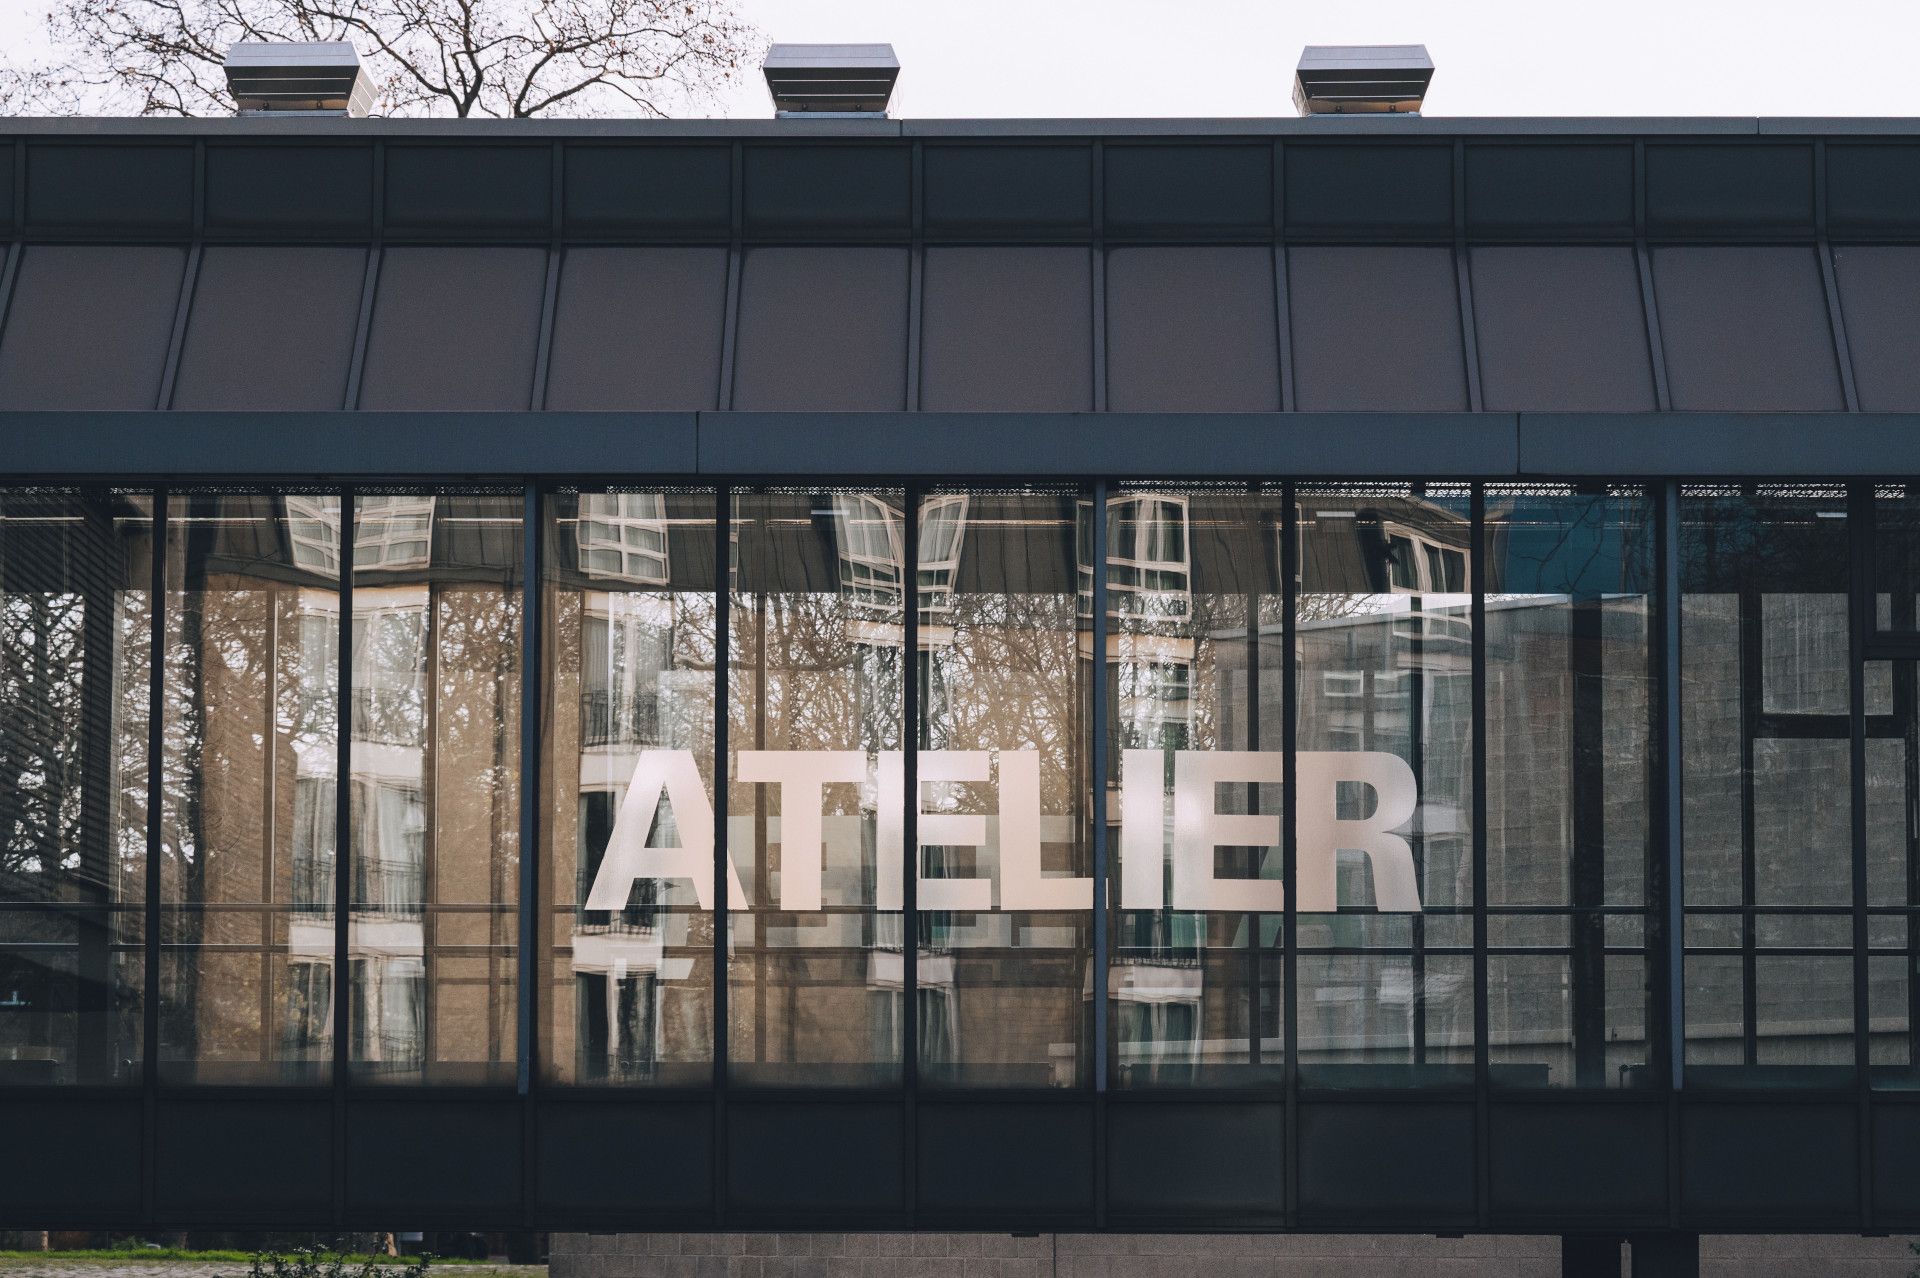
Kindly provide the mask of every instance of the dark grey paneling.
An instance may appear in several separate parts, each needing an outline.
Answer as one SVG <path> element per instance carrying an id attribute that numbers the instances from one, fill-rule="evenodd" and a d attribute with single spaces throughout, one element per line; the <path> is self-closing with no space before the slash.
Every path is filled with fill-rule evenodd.
<path id="1" fill-rule="evenodd" d="M 359 406 L 368 409 L 526 409 L 529 404 L 544 292 L 547 252 L 541 249 L 492 247 L 395 247 L 384 253 L 366 354 Z"/>
<path id="2" fill-rule="evenodd" d="M 136 1217 L 140 1210 L 141 1102 L 136 1089 L 129 1088 L 127 1095 L 113 1098 L 61 1096 L 50 1089 L 28 1100 L 16 1096 L 0 1103 L 0 1125 L 12 1156 L 0 1157 L 0 1229 L 77 1228 Z"/>
<path id="3" fill-rule="evenodd" d="M 820 1097 L 788 1102 L 737 1101 L 728 1107 L 729 1139 L 727 1174 L 730 1211 L 776 1215 L 799 1212 L 888 1213 L 905 1209 L 900 1169 L 903 1165 L 904 1121 L 900 1103 L 837 1103 Z"/>
<path id="4" fill-rule="evenodd" d="M 26 219 L 29 227 L 50 229 L 187 231 L 192 222 L 194 166 L 192 147 L 181 145 L 86 145 L 30 144 L 27 149 Z"/>
<path id="5" fill-rule="evenodd" d="M 857 247 L 767 248 L 749 249 L 742 272 L 733 404 L 742 409 L 828 410 L 886 410 L 904 408 L 907 334 L 908 252 L 904 249 Z"/>
<path id="6" fill-rule="evenodd" d="M 178 247 L 85 246 L 32 246 L 25 248 L 0 344 L 0 409 L 149 409 L 155 406 L 170 340 L 186 253 Z"/>
<path id="7" fill-rule="evenodd" d="M 1836 277 L 1860 407 L 1867 411 L 1920 411 L 1920 246 L 1860 246 L 1838 245 L 1833 250 Z"/>
<path id="8" fill-rule="evenodd" d="M 579 1218 L 597 1213 L 691 1213 L 712 1207 L 713 1113 L 705 1101 L 667 1102 L 645 1100 L 611 1103 L 599 1097 L 547 1102 L 540 1107 L 536 1132 L 536 1184 L 540 1211 L 555 1219 Z M 636 1151 L 658 1151 L 659 1156 L 636 1158 Z"/>
<path id="9" fill-rule="evenodd" d="M 1299 1206 L 1304 1220 L 1350 1221 L 1358 1217 L 1387 1226 L 1398 1220 L 1470 1218 L 1474 1205 L 1473 1109 L 1470 1105 L 1405 1102 L 1381 1103 L 1306 1103 L 1299 1105 Z"/>
<path id="10" fill-rule="evenodd" d="M 572 232 L 727 232 L 731 219 L 731 149 L 724 146 L 580 146 L 566 148 L 563 173 L 565 224 Z"/>
<path id="11" fill-rule="evenodd" d="M 1821 272 L 1812 248 L 1771 246 L 1656 247 L 1651 258 L 1672 406 L 1682 410 L 1797 411 L 1841 408 L 1842 398 Z"/>
<path id="12" fill-rule="evenodd" d="M 1826 148 L 1827 210 L 1828 227 L 1837 233 L 1911 233 L 1920 226 L 1920 146 L 1905 144 L 1828 144 Z"/>
<path id="13" fill-rule="evenodd" d="M 1468 407 L 1457 288 L 1451 249 L 1398 246 L 1294 247 L 1288 250 L 1291 335 L 1297 405 L 1302 411 L 1453 411 Z"/>
<path id="14" fill-rule="evenodd" d="M 524 1121 L 519 1104 L 512 1099 L 487 1102 L 453 1101 L 443 1098 L 381 1099 L 351 1103 L 347 1117 L 346 1171 L 348 1210 L 361 1220 L 371 1220 L 367 1213 L 393 1213 L 415 1218 L 422 1215 L 457 1216 L 464 1222 L 514 1214 L 520 1201 L 522 1174 L 521 1143 Z"/>
<path id="15" fill-rule="evenodd" d="M 1066 234 L 1091 227 L 1091 148 L 1081 145 L 929 145 L 923 154 L 925 221 L 928 232 L 992 232 L 1033 235 L 1044 233 Z"/>
<path id="16" fill-rule="evenodd" d="M 1272 251 L 1264 246 L 1123 247 L 1109 252 L 1106 268 L 1107 371 L 1108 407 L 1117 411 L 1259 412 L 1280 408 Z"/>
<path id="17" fill-rule="evenodd" d="M 1447 233 L 1453 220 L 1452 148 L 1445 145 L 1373 145 L 1355 146 L 1290 144 L 1285 147 L 1285 223 L 1289 233 L 1416 232 Z"/>
<path id="18" fill-rule="evenodd" d="M 296 234 L 364 234 L 371 228 L 373 153 L 371 146 L 282 145 L 210 145 L 206 151 L 206 226 L 216 230 L 270 229 Z"/>
<path id="19" fill-rule="evenodd" d="M 366 249 L 359 247 L 210 246 L 202 254 L 172 404 L 181 409 L 280 411 L 333 409 L 342 406 L 364 284 Z"/>
<path id="20" fill-rule="evenodd" d="M 385 154 L 385 220 L 389 229 L 419 228 L 538 232 L 550 227 L 552 197 L 552 150 L 546 146 L 417 146 L 389 144 Z"/>
<path id="21" fill-rule="evenodd" d="M 888 145 L 790 146 L 747 146 L 744 156 L 744 216 L 749 232 L 880 230 L 906 231 L 910 220 L 911 152 L 907 147 Z"/>
<path id="22" fill-rule="evenodd" d="M 1631 233 L 1634 213 L 1633 148 L 1625 144 L 1572 145 L 1562 142 L 1545 144 L 1469 145 L 1465 148 L 1465 209 L 1469 233 L 1481 234 L 1558 232 Z"/>
<path id="23" fill-rule="evenodd" d="M 1653 144 L 1646 146 L 1646 207 L 1648 227 L 1653 231 L 1718 232 L 1730 228 L 1777 230 L 1811 230 L 1814 221 L 1813 148 L 1806 144 Z"/>
<path id="24" fill-rule="evenodd" d="M 1484 406 L 1494 410 L 1651 411 L 1656 407 L 1637 261 L 1631 247 L 1506 246 L 1473 248 L 1469 254 Z"/>
<path id="25" fill-rule="evenodd" d="M 1257 232 L 1272 226 L 1272 147 L 1265 145 L 1182 144 L 1145 146 L 1109 145 L 1104 149 L 1104 225 L 1107 233 L 1120 235 L 1184 230 Z"/>
<path id="26" fill-rule="evenodd" d="M 1912 1222 L 1920 1221 L 1920 1108 L 1909 1104 L 1881 1104 L 1875 1106 L 1873 1117 L 1873 1170 L 1874 1208 L 1879 1224 L 1911 1227 Z"/>
<path id="27" fill-rule="evenodd" d="M 1151 1217 L 1278 1217 L 1284 1210 L 1284 1107 L 1279 1104 L 1179 1104 L 1157 1099 L 1148 1103 L 1111 1104 L 1108 1109 L 1107 1196 L 1111 1213 Z"/>
<path id="28" fill-rule="evenodd" d="M 1074 411 L 1092 408 L 1091 253 L 1080 247 L 956 247 L 928 249 L 924 266 L 920 405 L 932 411 Z"/>
<path id="29" fill-rule="evenodd" d="M 324 1225 L 329 1219 L 332 1179 L 332 1108 L 324 1092 L 317 1091 L 311 1099 L 236 1101 L 229 1097 L 162 1099 L 157 1108 L 154 1208 L 161 1218 L 179 1222 L 217 1219 L 224 1225 L 266 1220 L 292 1227 Z"/>
<path id="30" fill-rule="evenodd" d="M 1659 1104 L 1494 1104 L 1489 1129 L 1490 1189 L 1493 1215 L 1599 1219 L 1663 1214 L 1667 1206 L 1665 1105 Z"/>
<path id="31" fill-rule="evenodd" d="M 550 408 L 609 410 L 714 408 L 717 404 L 726 293 L 727 251 L 721 247 L 580 248 L 568 249 L 563 265 L 555 313 L 547 402 Z"/>
<path id="32" fill-rule="evenodd" d="M 1519 415 L 1519 473 L 1533 476 L 1758 477 L 1793 479 L 1833 475 L 1902 477 L 1920 473 L 1920 416 L 1909 414 L 1685 413 L 1627 414 L 1528 413 Z"/>
<path id="33" fill-rule="evenodd" d="M 1094 1201 L 1092 1109 L 1085 1104 L 943 1104 L 923 1103 L 918 1110 L 917 1158 L 919 1209 L 932 1216 L 990 1215 L 996 1218 L 1090 1216 Z"/>
<path id="34" fill-rule="evenodd" d="M 1680 1128 L 1682 1219 L 1700 1222 L 1727 1220 L 1764 1224 L 1788 1218 L 1801 1228 L 1857 1219 L 1859 1174 L 1855 1108 L 1846 1104 L 1794 1104 L 1773 1100 L 1748 1104 L 1695 1104 L 1682 1107 Z"/>

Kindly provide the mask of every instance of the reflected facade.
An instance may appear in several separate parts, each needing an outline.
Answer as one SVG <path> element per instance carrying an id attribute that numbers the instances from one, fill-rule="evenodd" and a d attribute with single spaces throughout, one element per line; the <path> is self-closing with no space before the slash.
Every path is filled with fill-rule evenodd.
<path id="1" fill-rule="evenodd" d="M 522 1065 L 543 1087 L 1085 1089 L 1644 1089 L 1669 1085 L 1676 1055 L 1692 1088 L 1914 1086 L 1920 601 L 1913 565 L 1920 504 L 1906 485 L 1166 483 L 1094 485 L 120 490 L 74 487 L 0 492 L 0 1075 L 8 1082 L 282 1085 L 515 1086 Z"/>

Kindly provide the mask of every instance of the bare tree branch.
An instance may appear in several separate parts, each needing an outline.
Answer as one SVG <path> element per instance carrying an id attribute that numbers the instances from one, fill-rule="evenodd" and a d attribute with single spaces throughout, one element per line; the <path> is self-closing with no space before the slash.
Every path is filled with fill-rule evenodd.
<path id="1" fill-rule="evenodd" d="M 683 114 L 709 104 L 757 58 L 765 39 L 737 10 L 737 0 L 53 0 L 46 26 L 55 51 L 44 66 L 0 66 L 0 113 L 224 115 L 231 110 L 223 66 L 227 47 L 237 41 L 350 40 L 357 45 L 376 85 L 378 114 L 525 117 L 565 110 L 580 117 Z"/>

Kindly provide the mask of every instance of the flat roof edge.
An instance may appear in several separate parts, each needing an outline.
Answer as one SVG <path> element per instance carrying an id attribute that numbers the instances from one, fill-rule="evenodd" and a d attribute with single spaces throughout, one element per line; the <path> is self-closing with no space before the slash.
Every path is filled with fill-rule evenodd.
<path id="1" fill-rule="evenodd" d="M 1185 137 L 1296 137 L 1300 138 L 1506 136 L 1920 136 L 1920 117 L 1520 117 L 1372 116 L 1298 118 L 1290 117 L 898 120 L 712 119 L 687 120 L 583 119 L 515 120 L 435 119 L 317 119 L 90 117 L 14 117 L 0 123 L 0 135 L 22 137 L 338 138 L 506 139 L 655 139 Z"/>

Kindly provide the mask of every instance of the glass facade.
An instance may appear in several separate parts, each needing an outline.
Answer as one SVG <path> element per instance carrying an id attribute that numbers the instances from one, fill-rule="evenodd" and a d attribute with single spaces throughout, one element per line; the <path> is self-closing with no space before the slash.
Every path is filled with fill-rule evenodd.
<path id="1" fill-rule="evenodd" d="M 1920 676 L 1919 500 L 1908 486 L 1189 482 L 1072 485 L 128 490 L 80 487 L 0 490 L 0 1082 L 444 1085 L 621 1087 L 1091 1089 L 1635 1089 L 1667 1085 L 1677 1060 L 1689 1087 L 1913 1088 L 1920 993 Z"/>

